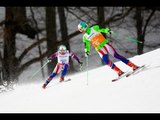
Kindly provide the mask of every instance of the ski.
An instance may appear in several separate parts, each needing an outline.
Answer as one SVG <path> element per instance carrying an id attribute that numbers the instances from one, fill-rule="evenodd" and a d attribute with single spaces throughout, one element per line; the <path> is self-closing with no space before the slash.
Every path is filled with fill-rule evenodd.
<path id="1" fill-rule="evenodd" d="M 60 81 L 55 83 L 53 86 L 64 83 L 65 82 L 71 81 L 71 78 L 67 78 L 69 79 L 65 79 L 65 80 L 60 82 Z M 44 89 L 51 87 L 52 86 L 48 86 Z"/>
<path id="2" fill-rule="evenodd" d="M 124 77 L 126 77 L 129 73 L 130 72 L 126 72 L 120 76 L 119 77 L 112 80 L 112 82 L 118 81 L 119 80 Z"/>
<path id="3" fill-rule="evenodd" d="M 71 78 L 69 78 L 63 81 L 61 82 L 66 82 L 71 81 Z"/>
<path id="4" fill-rule="evenodd" d="M 146 69 L 146 65 L 143 65 L 141 66 L 137 69 L 133 71 L 126 75 L 126 77 L 128 77 L 132 75 L 134 75 L 138 73 L 144 69 L 145 67 Z"/>

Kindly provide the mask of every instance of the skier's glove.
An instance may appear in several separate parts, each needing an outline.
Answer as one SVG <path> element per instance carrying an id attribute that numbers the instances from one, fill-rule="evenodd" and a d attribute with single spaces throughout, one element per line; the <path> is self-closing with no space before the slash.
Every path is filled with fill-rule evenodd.
<path id="1" fill-rule="evenodd" d="M 90 55 L 89 52 L 85 52 L 85 57 L 88 57 Z"/>
<path id="2" fill-rule="evenodd" d="M 109 31 L 110 35 L 111 34 L 115 33 L 113 31 Z"/>
<path id="3" fill-rule="evenodd" d="M 48 63 L 52 61 L 51 58 L 48 58 L 47 61 Z"/>
<path id="4" fill-rule="evenodd" d="M 80 70 L 81 72 L 82 70 L 82 68 L 83 62 L 79 62 Z"/>
<path id="5" fill-rule="evenodd" d="M 84 62 L 79 62 L 80 67 L 82 67 L 83 63 Z"/>

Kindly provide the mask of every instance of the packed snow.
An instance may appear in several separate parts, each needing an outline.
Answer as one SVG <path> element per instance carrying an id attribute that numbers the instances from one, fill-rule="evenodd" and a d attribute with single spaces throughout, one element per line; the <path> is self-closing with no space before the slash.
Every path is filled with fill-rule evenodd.
<path id="1" fill-rule="evenodd" d="M 144 64 L 148 66 L 144 70 L 137 74 L 131 76 L 127 78 L 125 77 L 116 82 L 112 82 L 112 79 L 116 78 L 117 74 L 111 69 L 105 65 L 101 67 L 87 71 L 83 71 L 73 75 L 67 75 L 66 78 L 71 78 L 71 81 L 59 83 L 59 76 L 55 77 L 49 84 L 46 89 L 42 89 L 42 85 L 45 81 L 45 80 L 35 83 L 23 84 L 15 86 L 13 91 L 5 92 L 0 94 L 0 113 L 160 113 L 160 81 L 159 77 L 160 71 L 160 49 L 158 49 L 153 51 L 140 55 L 135 56 L 129 59 L 136 64 L 140 66 Z M 114 63 L 124 71 L 131 71 L 131 68 L 130 68 L 120 61 Z M 32 73 L 35 72 L 31 69 Z M 86 78 L 88 73 L 88 79 Z"/>

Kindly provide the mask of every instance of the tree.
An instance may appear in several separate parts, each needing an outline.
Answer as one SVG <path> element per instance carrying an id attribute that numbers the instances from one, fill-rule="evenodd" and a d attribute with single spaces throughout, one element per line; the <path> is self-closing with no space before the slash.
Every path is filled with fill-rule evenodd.
<path id="1" fill-rule="evenodd" d="M 137 35 L 137 39 L 142 42 L 142 44 L 138 43 L 137 44 L 137 54 L 142 54 L 143 52 L 144 45 L 146 32 L 147 28 L 148 25 L 156 10 L 157 9 L 152 9 L 150 13 L 150 14 L 146 20 L 146 21 L 145 23 L 145 19 L 142 14 L 142 13 L 146 14 L 143 12 L 145 12 L 143 7 L 136 7 L 135 16 L 136 23 Z"/>
<path id="2" fill-rule="evenodd" d="M 56 29 L 57 31 L 56 27 L 57 29 L 56 24 L 56 7 L 46 7 L 46 25 L 47 41 L 48 57 L 52 54 L 53 54 L 53 52 L 57 51 L 57 34 Z M 56 64 L 56 62 L 54 59 L 52 63 L 51 61 L 48 65 L 48 74 L 50 74 L 53 70 L 53 66 L 57 65 Z"/>
<path id="3" fill-rule="evenodd" d="M 4 74 L 4 78 L 7 82 L 8 85 L 11 81 L 12 80 L 17 80 L 17 72 L 16 72 L 18 68 L 19 62 L 16 57 L 16 42 L 15 37 L 17 33 L 22 33 L 28 35 L 28 37 L 34 38 L 34 36 L 36 33 L 37 32 L 28 25 L 30 24 L 27 24 L 26 13 L 25 7 L 6 7 L 6 11 L 5 15 L 6 15 L 4 23 L 5 24 L 4 31 L 4 56 L 3 60 Z"/>
<path id="4" fill-rule="evenodd" d="M 66 21 L 67 23 L 65 15 L 65 11 L 64 7 L 58 7 L 58 11 L 60 23 L 60 28 L 62 41 L 62 45 L 63 43 L 68 49 L 70 52 L 70 46 L 68 36 L 68 31 Z M 72 71 L 74 71 L 73 65 L 73 62 L 70 58 L 70 71 L 74 72 Z"/>
<path id="5" fill-rule="evenodd" d="M 32 18 L 34 22 L 36 31 L 37 31 L 36 38 L 38 42 L 40 40 L 38 32 L 39 28 L 38 27 L 38 23 L 36 19 L 35 20 L 35 15 L 33 10 L 31 6 L 30 9 L 32 15 Z M 38 45 L 39 55 L 40 57 L 42 54 L 42 52 L 41 47 L 42 46 Z M 42 73 L 42 77 L 44 78 L 45 77 L 43 67 L 41 71 Z M 42 59 L 40 60 L 41 66 L 42 68 L 43 65 L 43 60 Z"/>

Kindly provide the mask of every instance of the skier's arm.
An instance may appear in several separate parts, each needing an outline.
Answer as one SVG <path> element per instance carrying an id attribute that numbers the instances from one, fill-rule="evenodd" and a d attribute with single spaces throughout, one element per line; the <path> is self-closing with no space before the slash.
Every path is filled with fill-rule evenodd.
<path id="1" fill-rule="evenodd" d="M 51 55 L 51 56 L 47 59 L 52 60 L 57 57 L 57 52 L 55 52 L 55 53 Z"/>
<path id="2" fill-rule="evenodd" d="M 85 53 L 89 53 L 90 51 L 90 43 L 83 35 L 83 40 L 85 48 L 85 50 L 84 48 Z"/>
<path id="3" fill-rule="evenodd" d="M 98 27 L 100 26 L 97 25 L 93 26 L 94 29 L 95 30 L 102 33 L 110 34 L 110 32 L 111 32 L 109 28 L 100 28 Z"/>
<path id="4" fill-rule="evenodd" d="M 70 56 L 75 59 L 77 59 L 75 60 L 79 63 L 81 63 L 79 59 L 74 53 L 70 52 Z"/>
<path id="5" fill-rule="evenodd" d="M 73 53 L 71 51 L 69 55 L 73 58 L 76 59 L 80 66 L 80 71 L 82 68 L 82 64 L 84 63 L 79 60 L 79 58 Z"/>

